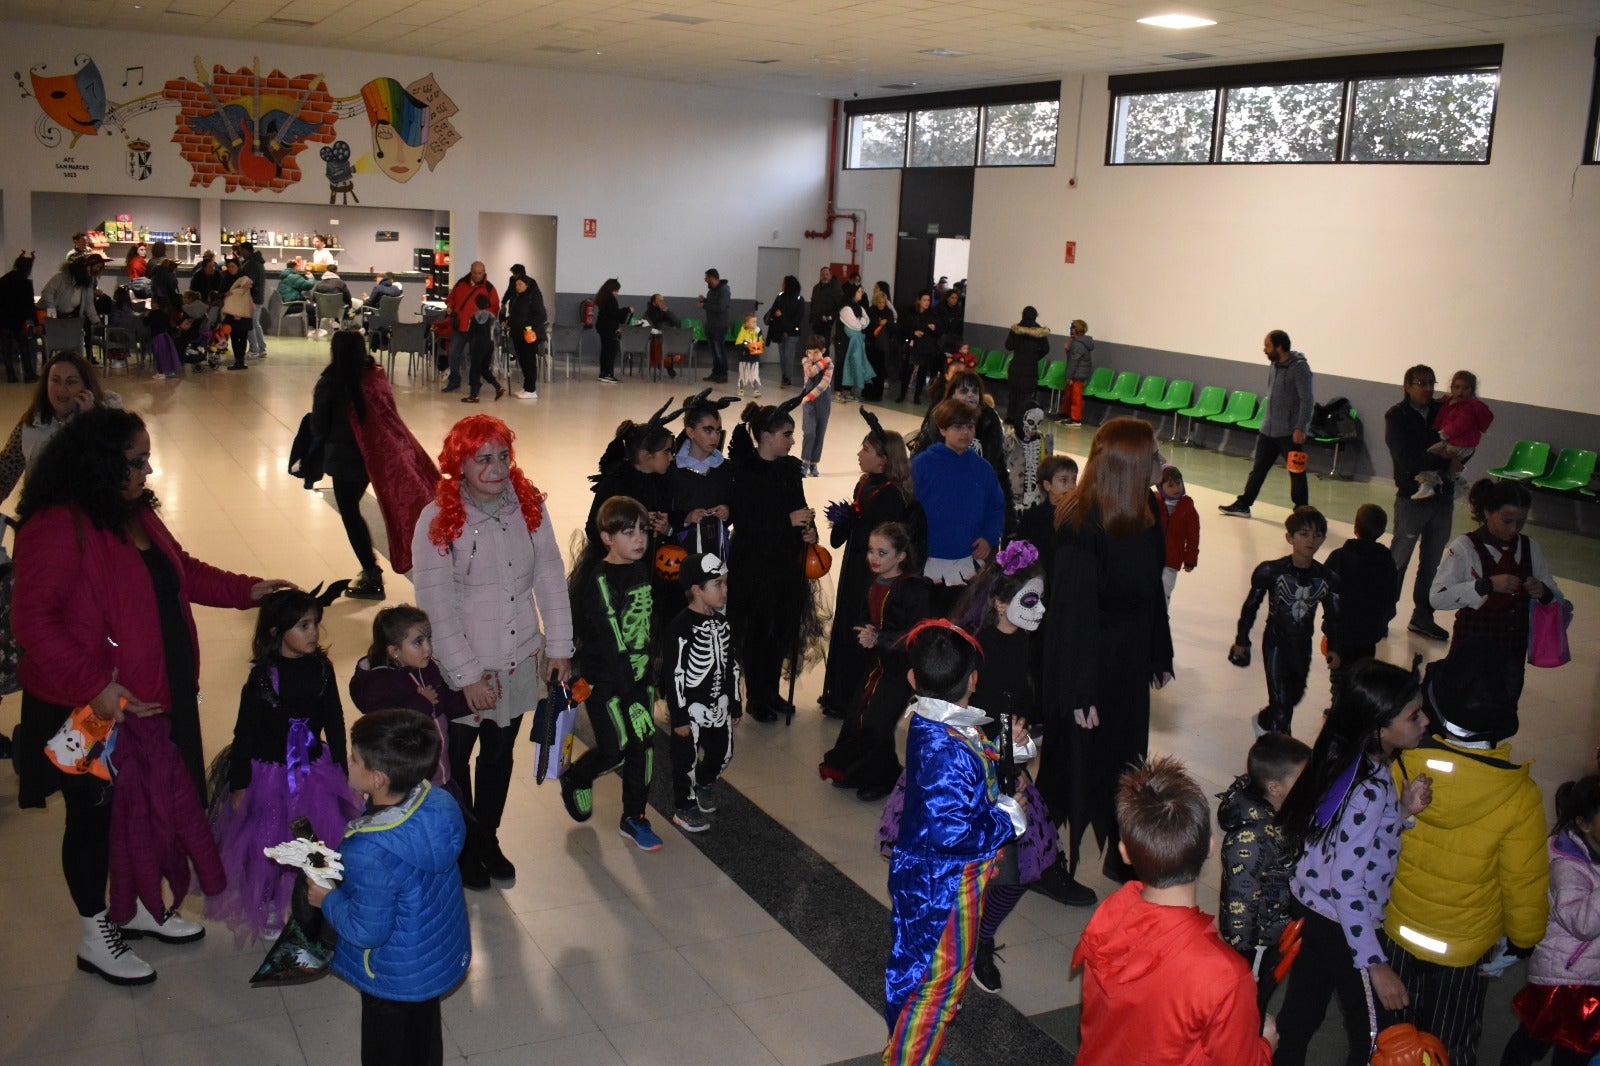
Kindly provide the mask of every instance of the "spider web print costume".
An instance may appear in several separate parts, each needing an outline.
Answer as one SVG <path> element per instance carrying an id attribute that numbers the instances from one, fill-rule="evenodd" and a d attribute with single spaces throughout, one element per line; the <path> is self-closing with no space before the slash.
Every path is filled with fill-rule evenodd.
<path id="1" fill-rule="evenodd" d="M 685 608 L 669 625 L 661 642 L 671 670 L 666 697 L 670 723 L 674 730 L 688 726 L 688 736 L 672 735 L 671 742 L 675 807 L 690 807 L 693 787 L 709 787 L 727 769 L 733 754 L 731 722 L 743 716 L 739 701 L 740 671 L 732 649 L 732 627 L 723 614 L 702 614 Z M 697 752 L 704 754 L 696 766 Z"/>
<path id="2" fill-rule="evenodd" d="M 654 690 L 649 680 L 652 603 L 650 572 L 643 563 L 619 564 L 601 563 L 581 589 L 574 606 L 579 671 L 592 690 L 586 706 L 596 743 L 570 766 L 565 774 L 574 789 L 587 793 L 597 776 L 621 770 L 624 817 L 644 818 L 653 769 Z"/>
<path id="3" fill-rule="evenodd" d="M 1304 695 L 1311 661 L 1316 606 L 1323 605 L 1323 632 L 1330 632 L 1337 615 L 1338 601 L 1334 575 L 1321 563 L 1314 560 L 1306 570 L 1294 566 L 1290 556 L 1261 563 L 1252 574 L 1251 589 L 1243 605 L 1235 643 L 1248 647 L 1256 615 L 1264 599 L 1268 605 L 1262 644 L 1262 662 L 1267 682 L 1268 704 L 1259 717 L 1262 728 L 1289 734 L 1294 709 Z"/>

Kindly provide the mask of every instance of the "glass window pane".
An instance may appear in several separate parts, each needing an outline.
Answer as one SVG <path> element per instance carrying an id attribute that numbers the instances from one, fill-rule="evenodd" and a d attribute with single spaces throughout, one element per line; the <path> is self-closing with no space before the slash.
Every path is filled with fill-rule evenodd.
<path id="1" fill-rule="evenodd" d="M 894 113 L 857 115 L 850 120 L 847 166 L 851 168 L 899 168 L 905 165 L 907 113 Z"/>
<path id="2" fill-rule="evenodd" d="M 987 165 L 1047 165 L 1055 162 L 1059 106 L 1058 100 L 990 106 L 985 109 L 986 120 L 982 164 Z"/>
<path id="3" fill-rule="evenodd" d="M 916 167 L 973 166 L 976 161 L 977 107 L 966 107 L 914 112 L 913 118 L 914 131 L 911 146 L 910 165 Z"/>
<path id="4" fill-rule="evenodd" d="M 1214 89 L 1118 96 L 1110 162 L 1115 163 L 1206 163 L 1210 158 L 1217 93 Z"/>
<path id="5" fill-rule="evenodd" d="M 1376 79 L 1357 82 L 1347 158 L 1357 161 L 1487 161 L 1498 74 L 1487 72 Z"/>
<path id="6" fill-rule="evenodd" d="M 1233 88 L 1226 90 L 1222 158 L 1225 162 L 1274 162 L 1333 161 L 1336 157 L 1343 98 L 1343 82 L 1330 82 Z"/>

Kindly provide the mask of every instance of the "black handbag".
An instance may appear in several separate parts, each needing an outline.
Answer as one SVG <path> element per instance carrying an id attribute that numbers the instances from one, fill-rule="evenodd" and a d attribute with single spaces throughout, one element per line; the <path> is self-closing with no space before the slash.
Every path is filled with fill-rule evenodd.
<path id="1" fill-rule="evenodd" d="M 311 414 L 303 416 L 290 451 L 287 472 L 292 476 L 303 479 L 305 488 L 311 490 L 324 475 L 322 440 L 312 433 Z"/>

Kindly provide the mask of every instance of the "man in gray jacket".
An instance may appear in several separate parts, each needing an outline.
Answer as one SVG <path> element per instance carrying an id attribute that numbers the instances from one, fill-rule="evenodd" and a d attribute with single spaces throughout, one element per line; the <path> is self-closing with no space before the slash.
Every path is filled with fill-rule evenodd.
<path id="1" fill-rule="evenodd" d="M 1225 515 L 1247 518 L 1272 466 L 1291 451 L 1303 449 L 1313 410 L 1312 372 L 1304 355 L 1291 350 L 1290 336 L 1282 330 L 1274 330 L 1264 337 L 1264 353 L 1271 364 L 1267 394 L 1267 405 L 1255 447 L 1253 465 L 1242 493 L 1230 504 L 1218 508 Z M 1307 479 L 1303 467 L 1299 473 L 1290 471 L 1291 497 L 1294 507 L 1309 503 Z"/>
<path id="2" fill-rule="evenodd" d="M 718 269 L 712 268 L 705 272 L 707 294 L 698 299 L 705 312 L 704 326 L 712 360 L 711 374 L 704 379 L 709 382 L 723 383 L 727 381 L 728 366 L 726 353 L 727 335 L 730 324 L 731 292 L 728 283 L 721 278 Z"/>

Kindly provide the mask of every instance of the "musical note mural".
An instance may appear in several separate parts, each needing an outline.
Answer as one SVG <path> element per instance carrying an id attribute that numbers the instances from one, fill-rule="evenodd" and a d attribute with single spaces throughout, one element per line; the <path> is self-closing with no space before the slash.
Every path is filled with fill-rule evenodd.
<path id="1" fill-rule="evenodd" d="M 41 111 L 34 124 L 35 137 L 46 149 L 76 149 L 80 139 L 117 131 L 124 133 L 127 176 L 135 182 L 149 180 L 159 154 L 151 150 L 161 131 L 143 122 L 136 132 L 127 123 L 162 111 L 176 112 L 170 140 L 192 171 L 190 186 L 210 186 L 221 180 L 226 191 L 280 192 L 302 181 L 301 152 L 315 145 L 330 186 L 330 198 L 355 199 L 356 175 L 377 172 L 402 185 L 426 170 L 434 171 L 461 136 L 449 119 L 460 111 L 431 73 L 406 84 L 388 76 L 369 79 L 348 95 L 335 96 L 321 73 L 287 74 L 277 68 L 265 71 L 259 58 L 235 69 L 194 58 L 194 75 L 169 78 L 158 89 L 119 103 L 109 99 L 106 80 L 94 58 L 80 52 L 65 73 L 41 63 L 13 75 L 21 97 L 35 101 Z M 124 65 L 123 87 L 143 88 L 146 71 L 143 64 Z M 369 145 L 370 150 L 351 163 L 352 145 Z M 335 125 L 347 120 L 352 128 L 341 137 Z"/>

